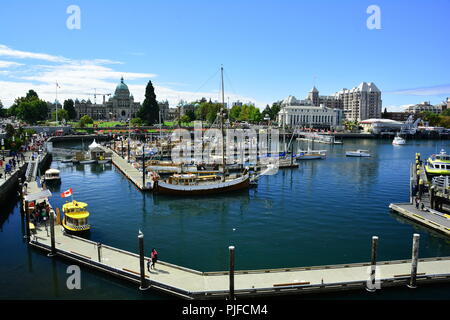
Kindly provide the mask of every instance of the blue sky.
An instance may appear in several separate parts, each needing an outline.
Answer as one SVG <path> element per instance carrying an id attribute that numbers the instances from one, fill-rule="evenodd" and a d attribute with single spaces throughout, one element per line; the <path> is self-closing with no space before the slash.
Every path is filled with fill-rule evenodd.
<path id="1" fill-rule="evenodd" d="M 292 94 L 302 99 L 315 83 L 322 94 L 331 94 L 344 88 L 351 88 L 363 81 L 373 82 L 382 90 L 383 106 L 391 110 L 399 110 L 404 105 L 427 101 L 438 103 L 450 96 L 449 64 L 450 0 L 423 1 L 377 0 L 319 0 L 311 1 L 291 0 L 269 1 L 240 0 L 142 1 L 77 1 L 3 1 L 0 13 L 0 98 L 7 107 L 18 96 L 33 88 L 46 100 L 55 100 L 55 80 L 60 84 L 59 98 L 94 98 L 85 93 L 102 92 L 113 92 L 122 74 L 138 102 L 142 101 L 146 82 L 152 79 L 159 100 L 168 99 L 173 107 L 179 99 L 192 100 L 204 95 L 217 100 L 220 81 L 218 70 L 223 63 L 225 70 L 225 96 L 232 100 L 255 101 L 259 108 Z M 370 5 L 377 5 L 381 10 L 381 30 L 369 30 L 366 25 L 369 15 L 365 12 Z M 70 4 L 80 7 L 81 29 L 72 31 L 65 26 L 70 14 L 65 12 Z"/>

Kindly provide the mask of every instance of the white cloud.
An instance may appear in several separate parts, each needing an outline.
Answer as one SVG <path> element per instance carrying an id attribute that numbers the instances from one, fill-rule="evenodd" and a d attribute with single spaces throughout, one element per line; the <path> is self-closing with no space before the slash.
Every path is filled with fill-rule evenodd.
<path id="1" fill-rule="evenodd" d="M 5 56 L 16 59 L 42 60 L 54 64 L 37 64 L 31 60 L 23 63 L 0 60 L 0 68 L 18 67 L 12 69 L 0 70 L 0 98 L 5 106 L 11 106 L 17 97 L 24 96 L 27 91 L 31 89 L 35 90 L 43 100 L 54 101 L 56 97 L 56 90 L 55 83 L 58 82 L 58 100 L 62 101 L 66 99 L 90 99 L 94 101 L 93 93 L 98 92 L 97 102 L 101 104 L 102 98 L 101 93 L 113 93 L 122 75 L 136 101 L 143 102 L 146 84 L 150 78 L 155 78 L 157 74 L 149 73 L 124 72 L 114 69 L 111 65 L 123 65 L 122 62 L 105 59 L 77 60 L 43 53 L 38 53 L 16 50 L 0 44 L 0 56 Z M 180 86 L 175 82 L 158 83 L 152 80 L 158 100 L 168 100 L 171 106 L 177 105 L 180 100 L 193 101 L 204 97 L 208 99 L 220 101 L 219 92 L 193 92 L 176 90 L 172 86 Z M 226 94 L 226 100 L 232 102 L 238 100 L 245 102 L 253 101 L 260 109 L 265 106 L 266 102 L 259 102 L 252 98 L 234 94 Z"/>
<path id="2" fill-rule="evenodd" d="M 415 88 L 407 89 L 403 89 L 391 91 L 386 91 L 382 93 L 385 93 L 389 94 L 408 95 L 425 96 L 440 95 L 450 95 L 450 85 L 437 85 L 435 86 L 427 87 Z"/>
<path id="3" fill-rule="evenodd" d="M 24 65 L 23 64 L 15 62 L 9 61 L 0 60 L 0 68 L 6 68 L 18 66 Z"/>
<path id="4" fill-rule="evenodd" d="M 404 112 L 406 108 L 413 105 L 414 104 L 407 104 L 403 105 L 394 105 L 382 107 L 384 112 L 384 108 L 386 108 L 388 112 Z"/>

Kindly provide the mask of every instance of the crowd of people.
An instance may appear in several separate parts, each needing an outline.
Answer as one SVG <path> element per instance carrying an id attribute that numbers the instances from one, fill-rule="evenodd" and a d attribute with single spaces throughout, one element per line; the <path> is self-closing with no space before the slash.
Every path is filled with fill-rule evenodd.
<path id="1" fill-rule="evenodd" d="M 4 152 L 0 157 L 0 178 L 4 177 L 6 179 L 8 175 L 12 175 L 16 169 L 19 169 L 26 161 L 25 152 L 32 152 L 31 159 L 34 160 L 40 152 L 42 152 L 44 144 L 48 136 L 35 134 L 17 151 L 10 151 L 8 155 Z"/>

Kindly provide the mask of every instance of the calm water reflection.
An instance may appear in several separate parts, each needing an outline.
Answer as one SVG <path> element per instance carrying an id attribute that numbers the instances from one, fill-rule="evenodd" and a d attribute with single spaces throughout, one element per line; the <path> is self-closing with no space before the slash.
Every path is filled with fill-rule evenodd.
<path id="1" fill-rule="evenodd" d="M 327 160 L 302 162 L 298 169 L 281 171 L 277 175 L 262 177 L 257 188 L 221 196 L 186 198 L 175 198 L 141 193 L 119 172 L 111 165 L 71 165 L 54 161 L 51 166 L 61 170 L 62 184 L 50 190 L 54 193 L 51 202 L 54 207 L 61 207 L 64 202 L 59 193 L 72 187 L 74 191 L 74 199 L 88 203 L 93 227 L 89 236 L 93 240 L 137 252 L 137 233 L 140 228 L 145 233 L 146 248 L 157 247 L 162 260 L 203 271 L 225 270 L 228 262 L 227 247 L 233 243 L 236 247 L 236 269 L 246 269 L 333 264 L 366 261 L 370 260 L 370 242 L 373 235 L 380 236 L 379 260 L 410 258 L 412 233 L 421 233 L 420 257 L 450 256 L 450 244 L 448 239 L 412 222 L 403 219 L 389 212 L 388 203 L 407 201 L 409 165 L 417 151 L 426 156 L 443 148 L 450 150 L 448 141 L 408 141 L 407 146 L 393 147 L 390 141 L 370 140 L 345 140 L 343 146 L 314 145 L 314 147 L 329 150 Z M 67 264 L 59 259 L 53 262 L 43 254 L 25 246 L 21 235 L 23 231 L 18 206 L 5 207 L 0 217 L 0 247 L 1 263 L 0 298 L 104 298 L 157 299 L 162 297 L 153 293 L 142 294 L 131 285 L 109 278 L 101 274 L 83 269 L 83 290 L 74 293 L 65 288 L 65 269 Z M 386 298 L 428 298 L 437 293 L 440 298 L 450 298 L 448 285 L 411 291 L 399 289 L 381 294 Z M 368 149 L 372 154 L 372 158 L 346 158 L 345 150 Z M 346 298 L 371 297 L 363 293 L 343 295 Z M 340 297 L 338 295 L 328 295 L 324 298 Z"/>

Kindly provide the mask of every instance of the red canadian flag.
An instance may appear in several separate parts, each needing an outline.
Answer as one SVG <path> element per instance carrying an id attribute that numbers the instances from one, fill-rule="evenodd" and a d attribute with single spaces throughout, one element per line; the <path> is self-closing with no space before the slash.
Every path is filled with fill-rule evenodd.
<path id="1" fill-rule="evenodd" d="M 61 192 L 61 197 L 63 198 L 71 196 L 73 193 L 73 191 L 71 187 L 70 189 L 62 193 Z"/>

